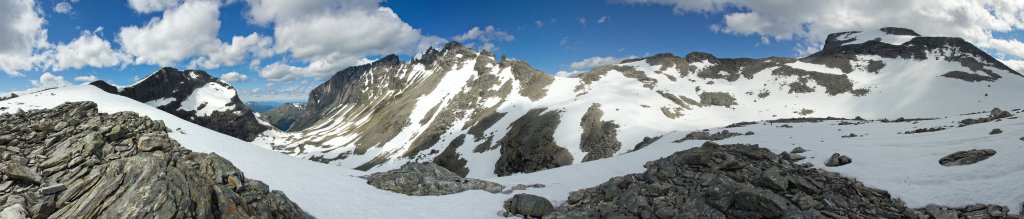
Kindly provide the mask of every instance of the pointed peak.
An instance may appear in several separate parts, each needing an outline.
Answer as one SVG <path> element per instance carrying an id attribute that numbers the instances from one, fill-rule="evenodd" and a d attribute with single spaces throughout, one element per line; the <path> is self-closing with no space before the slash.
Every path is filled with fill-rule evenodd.
<path id="1" fill-rule="evenodd" d="M 462 48 L 467 48 L 462 44 L 457 41 L 448 41 L 450 42 L 446 43 L 443 49 L 444 51 L 450 50 Z"/>
<path id="2" fill-rule="evenodd" d="M 401 64 L 401 58 L 394 54 L 390 54 L 377 60 L 372 63 L 372 65 L 396 65 Z"/>

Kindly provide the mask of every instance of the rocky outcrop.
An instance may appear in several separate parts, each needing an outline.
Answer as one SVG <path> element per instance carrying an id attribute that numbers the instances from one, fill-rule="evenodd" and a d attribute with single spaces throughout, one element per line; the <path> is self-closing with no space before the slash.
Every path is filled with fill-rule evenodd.
<path id="1" fill-rule="evenodd" d="M 1010 112 L 1002 110 L 998 108 L 994 108 L 989 111 L 989 115 L 985 117 L 977 118 L 973 118 L 965 119 L 960 121 L 960 127 L 971 125 L 996 121 L 1013 116 Z"/>
<path id="2" fill-rule="evenodd" d="M 52 109 L 0 115 L 0 140 L 0 150 L 3 156 L 4 176 L 0 181 L 0 207 L 2 216 L 21 215 L 33 218 L 309 218 L 304 212 L 279 191 L 271 191 L 267 185 L 259 181 L 245 178 L 244 174 L 228 161 L 214 154 L 195 153 L 183 148 L 168 136 L 167 129 L 162 123 L 128 112 L 109 114 L 99 114 L 95 104 L 90 102 L 65 103 Z"/>
<path id="3" fill-rule="evenodd" d="M 583 129 L 581 139 L 580 146 L 583 151 L 588 153 L 583 160 L 584 162 L 599 159 L 610 157 L 621 148 L 621 143 L 617 138 L 617 130 L 620 126 L 611 121 L 602 121 L 603 112 L 600 108 L 600 104 L 594 103 L 583 116 L 580 124 Z"/>
<path id="4" fill-rule="evenodd" d="M 506 176 L 515 173 L 528 173 L 572 164 L 573 157 L 566 149 L 556 144 L 554 140 L 554 132 L 560 121 L 560 117 L 557 111 L 546 111 L 542 108 L 532 110 L 512 123 L 508 134 L 497 143 L 500 147 L 500 156 L 495 165 L 495 173 L 499 176 Z"/>
<path id="5" fill-rule="evenodd" d="M 715 141 L 722 140 L 733 137 L 744 135 L 741 133 L 731 132 L 728 130 L 723 130 L 716 133 L 711 133 L 706 129 L 701 131 L 695 131 L 687 134 L 684 138 L 673 141 L 675 143 L 679 143 L 688 140 L 694 140 Z"/>
<path id="6" fill-rule="evenodd" d="M 548 215 L 554 211 L 554 207 L 550 201 L 545 198 L 529 194 L 517 194 L 505 201 L 503 206 L 505 210 L 505 216 L 519 215 L 528 218 L 541 218 Z"/>
<path id="7" fill-rule="evenodd" d="M 457 193 L 469 190 L 482 190 L 493 193 L 500 193 L 505 187 L 496 183 L 475 179 L 463 178 L 456 174 L 434 163 L 427 163 L 409 163 L 402 166 L 401 168 L 385 172 L 374 173 L 365 177 L 368 184 L 380 189 L 413 196 L 445 195 Z"/>
<path id="8" fill-rule="evenodd" d="M 291 126 L 302 114 L 305 110 L 303 105 L 294 103 L 286 103 L 270 110 L 266 112 L 260 114 L 262 119 L 266 121 L 279 130 L 288 130 Z"/>
<path id="9" fill-rule="evenodd" d="M 944 166 L 956 166 L 973 164 L 979 162 L 988 158 L 996 154 L 996 151 L 991 149 L 971 149 L 971 150 L 955 152 L 940 159 L 939 163 Z"/>
<path id="10" fill-rule="evenodd" d="M 238 98 L 237 93 L 232 86 L 200 70 L 188 70 L 180 71 L 174 68 L 165 67 L 152 74 L 135 84 L 121 90 L 118 94 L 145 103 L 153 105 L 158 108 L 190 122 L 206 127 L 215 131 L 248 141 L 254 140 L 257 136 L 269 128 L 259 124 L 252 111 Z M 202 88 L 213 85 L 226 89 L 218 92 L 223 92 L 229 99 L 213 100 L 217 102 L 227 102 L 223 110 L 217 110 L 207 115 L 197 112 L 207 107 L 216 107 L 211 103 L 206 103 L 201 100 L 193 100 L 197 103 L 187 103 L 189 97 Z M 195 96 L 196 98 L 214 96 L 219 95 L 204 94 Z M 198 104 L 197 109 L 188 109 L 188 104 Z"/>
<path id="11" fill-rule="evenodd" d="M 978 204 L 977 204 L 956 208 L 934 205 L 929 205 L 924 208 L 914 209 L 915 216 L 922 219 L 933 218 L 939 219 L 954 218 L 983 219 L 994 218 L 1007 218 L 1011 219 L 1015 218 L 1019 218 L 1019 216 L 1008 213 L 1009 209 L 1005 206 Z"/>
<path id="12" fill-rule="evenodd" d="M 755 145 L 719 145 L 709 141 L 700 147 L 689 149 L 655 161 L 649 162 L 644 173 L 616 177 L 596 187 L 581 190 L 571 193 L 566 203 L 546 218 L 612 218 L 616 217 L 649 218 L 903 218 L 912 216 L 912 211 L 904 207 L 903 203 L 884 191 L 867 187 L 855 180 L 832 173 L 783 161 L 776 155 Z"/>

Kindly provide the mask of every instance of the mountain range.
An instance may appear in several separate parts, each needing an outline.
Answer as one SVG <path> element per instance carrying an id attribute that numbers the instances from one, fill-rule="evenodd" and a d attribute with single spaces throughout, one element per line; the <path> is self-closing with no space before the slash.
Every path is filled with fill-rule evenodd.
<path id="1" fill-rule="evenodd" d="M 922 36 L 907 28 L 886 28 L 830 34 L 820 51 L 803 57 L 723 58 L 697 51 L 680 56 L 667 53 L 627 60 L 564 78 L 537 70 L 525 62 L 451 42 L 439 50 L 432 47 L 407 62 L 392 54 L 368 64 L 346 68 L 312 90 L 305 104 L 284 104 L 261 114 L 251 110 L 231 85 L 200 70 L 161 69 L 130 86 L 116 86 L 102 82 L 35 92 L 0 100 L 0 120 L 20 122 L 0 125 L 0 149 L 5 157 L 24 157 L 24 164 L 0 166 L 0 210 L 24 205 L 25 215 L 67 215 L 74 208 L 97 215 L 196 215 L 266 217 L 459 217 L 482 218 L 516 215 L 557 218 L 626 216 L 702 218 L 803 217 L 1007 218 L 1021 211 L 1024 195 L 1019 179 L 1024 162 L 1014 155 L 1024 153 L 1024 121 L 1017 117 L 1024 102 L 1018 95 L 1024 76 L 962 38 Z M 188 184 L 211 189 L 212 200 L 156 213 L 142 211 L 114 212 L 72 194 L 106 194 L 100 185 L 116 185 L 115 177 L 92 177 L 116 165 L 149 170 L 165 163 L 178 172 L 209 177 Z M 105 199 L 101 203 L 124 203 L 141 199 L 145 186 L 136 186 Z M 108 163 L 70 159 L 48 159 L 62 154 L 118 155 Z M 102 125 L 123 120 L 146 125 L 133 132 Z M 86 149 L 66 141 L 68 136 L 100 142 Z M 217 203 L 227 203 L 244 211 L 219 211 Z M 73 206 L 50 201 L 47 197 L 76 201 Z M 182 178 L 146 178 L 155 184 Z M 135 159 L 156 160 L 160 162 L 118 163 Z M 37 119 L 45 115 L 63 116 L 53 121 Z M 61 162 L 59 175 L 47 163 Z M 59 124 L 60 119 L 79 122 L 83 125 Z M 166 156 L 183 157 L 180 165 Z M 421 209 L 434 209 L 428 216 Z"/>

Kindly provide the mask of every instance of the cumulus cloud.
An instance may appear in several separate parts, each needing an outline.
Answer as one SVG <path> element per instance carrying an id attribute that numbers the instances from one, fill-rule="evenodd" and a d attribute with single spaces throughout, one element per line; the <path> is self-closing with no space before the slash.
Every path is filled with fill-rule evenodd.
<path id="1" fill-rule="evenodd" d="M 183 2 L 180 0 L 128 0 L 129 6 L 130 8 L 139 13 L 144 13 L 157 12 L 172 8 L 181 4 Z"/>
<path id="2" fill-rule="evenodd" d="M 25 76 L 20 71 L 32 69 L 34 65 L 43 61 L 42 57 L 36 55 L 36 50 L 49 46 L 46 40 L 46 30 L 42 28 L 44 21 L 34 8 L 36 3 L 31 0 L 9 0 L 7 1 L 0 1 L 0 69 L 9 76 L 16 77 Z"/>
<path id="3" fill-rule="evenodd" d="M 570 64 L 570 68 L 574 71 L 585 70 L 604 65 L 617 64 L 623 60 L 636 58 L 638 57 L 634 55 L 623 57 L 610 57 L 612 56 L 605 57 L 591 57 L 580 61 L 574 62 Z"/>
<path id="4" fill-rule="evenodd" d="M 68 2 L 59 2 L 53 7 L 54 12 L 62 14 L 70 14 L 72 10 L 72 7 L 70 3 Z"/>
<path id="5" fill-rule="evenodd" d="M 219 78 L 223 81 L 228 83 L 243 82 L 249 79 L 247 75 L 236 72 L 227 72 L 229 73 L 222 74 Z"/>
<path id="6" fill-rule="evenodd" d="M 292 60 L 280 60 L 264 67 L 259 72 L 259 76 L 273 81 L 288 80 L 301 77 L 324 78 L 348 66 L 365 63 L 367 56 L 394 54 L 413 54 L 430 46 L 435 46 L 445 42 L 443 38 L 422 35 L 419 29 L 415 29 L 403 21 L 389 8 L 379 6 L 380 0 L 319 0 L 301 1 L 279 0 L 246 0 L 250 5 L 246 15 L 252 23 L 259 25 L 273 25 L 274 33 L 273 52 L 289 55 Z"/>
<path id="7" fill-rule="evenodd" d="M 506 32 L 489 25 L 483 28 L 477 27 L 472 28 L 465 33 L 453 37 L 453 40 L 462 42 L 471 47 L 475 47 L 479 44 L 479 48 L 491 51 L 499 50 L 498 49 L 494 42 L 510 41 L 514 40 L 514 36 Z"/>
<path id="8" fill-rule="evenodd" d="M 96 34 L 103 29 L 99 28 L 95 31 L 83 31 L 79 37 L 67 44 L 57 45 L 54 57 L 55 62 L 52 68 L 55 71 L 61 71 L 69 68 L 80 69 L 86 66 L 99 67 L 104 67 L 115 66 L 131 62 L 131 57 L 121 52 L 113 50 L 110 43 L 100 37 Z"/>
<path id="9" fill-rule="evenodd" d="M 609 22 L 610 17 L 606 16 L 601 16 L 603 17 L 600 17 L 597 21 L 598 24 L 602 24 L 607 22 L 608 20 Z"/>
<path id="10" fill-rule="evenodd" d="M 57 76 L 47 72 L 40 76 L 39 80 L 31 80 L 31 83 L 35 88 L 40 89 L 62 87 L 70 85 L 70 83 L 65 80 L 63 76 Z"/>
<path id="11" fill-rule="evenodd" d="M 85 76 L 79 76 L 74 78 L 75 81 L 84 82 L 89 82 L 98 81 L 99 79 L 97 76 L 93 75 L 89 75 Z"/>
<path id="12" fill-rule="evenodd" d="M 206 51 L 210 45 L 218 45 L 219 41 L 216 37 L 220 26 L 219 15 L 219 2 L 207 1 L 188 1 L 177 7 L 163 12 L 162 18 L 154 18 L 142 27 L 132 26 L 122 28 L 119 34 L 119 38 L 124 50 L 135 56 L 135 64 L 152 64 L 170 66 L 180 61 L 193 56 L 201 51 Z"/>
<path id="13" fill-rule="evenodd" d="M 993 33 L 1006 32 L 1024 29 L 1024 5 L 1017 0 L 989 0 L 985 1 L 957 0 L 940 1 L 922 0 L 895 1 L 885 0 L 851 0 L 829 1 L 804 0 L 763 1 L 749 0 L 616 0 L 625 3 L 671 5 L 675 13 L 703 13 L 716 16 L 721 15 L 721 22 L 712 26 L 712 30 L 735 35 L 755 35 L 780 40 L 796 40 L 801 45 L 795 49 L 802 53 L 818 51 L 828 33 L 856 30 L 874 29 L 890 26 L 911 28 L 924 35 L 961 37 L 982 48 L 995 50 L 998 56 L 1000 54 L 1024 57 L 1024 43 L 1011 37 L 998 37 Z"/>
<path id="14" fill-rule="evenodd" d="M 210 69 L 222 66 L 233 66 L 245 63 L 246 59 L 251 56 L 257 60 L 260 58 L 265 58 L 275 54 L 271 48 L 273 40 L 268 36 L 263 36 L 257 33 L 253 33 L 247 36 L 233 36 L 230 44 L 217 42 L 217 45 L 208 47 L 204 54 L 197 58 L 192 60 L 190 66 L 206 68 Z"/>

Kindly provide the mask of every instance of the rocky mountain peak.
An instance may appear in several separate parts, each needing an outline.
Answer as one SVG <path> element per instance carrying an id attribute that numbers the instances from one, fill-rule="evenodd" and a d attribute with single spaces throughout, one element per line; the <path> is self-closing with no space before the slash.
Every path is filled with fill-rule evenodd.
<path id="1" fill-rule="evenodd" d="M 719 59 L 715 56 L 711 54 L 703 52 L 692 52 L 684 56 L 688 63 L 689 62 L 700 62 L 707 61 L 711 63 L 717 63 Z"/>

